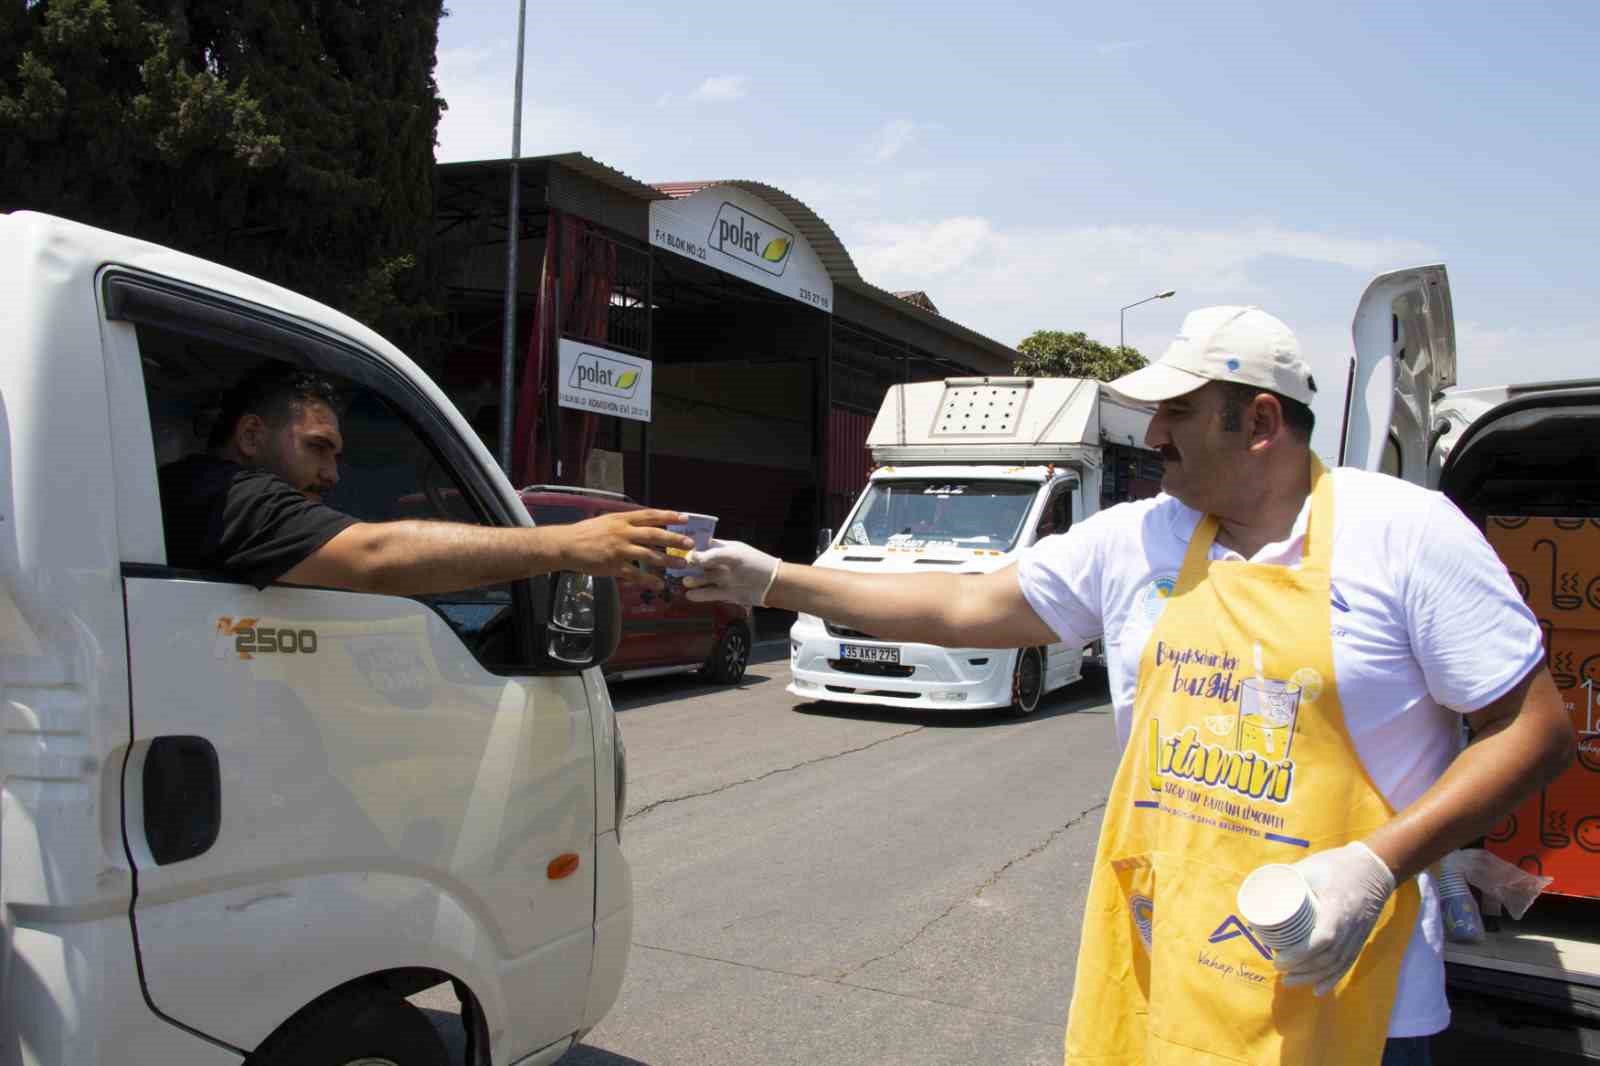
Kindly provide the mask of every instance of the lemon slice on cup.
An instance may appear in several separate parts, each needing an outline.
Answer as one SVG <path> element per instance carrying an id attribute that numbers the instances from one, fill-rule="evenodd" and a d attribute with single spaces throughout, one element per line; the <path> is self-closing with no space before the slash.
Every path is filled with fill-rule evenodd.
<path id="1" fill-rule="evenodd" d="M 1235 715 L 1222 715 L 1215 714 L 1205 716 L 1204 721 L 1205 726 L 1214 736 L 1228 736 L 1234 731 L 1235 721 Z"/>
<path id="2" fill-rule="evenodd" d="M 1294 672 L 1289 679 L 1290 683 L 1299 687 L 1301 691 L 1301 699 L 1307 702 L 1315 702 L 1321 695 L 1324 685 L 1324 681 L 1320 673 L 1311 667 L 1302 667 Z"/>

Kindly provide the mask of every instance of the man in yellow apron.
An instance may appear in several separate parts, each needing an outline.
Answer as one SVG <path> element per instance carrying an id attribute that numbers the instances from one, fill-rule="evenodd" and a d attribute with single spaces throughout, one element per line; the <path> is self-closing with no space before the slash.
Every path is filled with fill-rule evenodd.
<path id="1" fill-rule="evenodd" d="M 690 598 L 731 599 L 804 611 L 889 639 L 968 647 L 1023 647 L 1104 638 L 1122 756 L 1108 801 L 1086 907 L 1066 1042 L 1068 1064 L 1271 1063 L 1408 1066 L 1427 1062 L 1425 1037 L 1448 1025 L 1437 900 L 1423 870 L 1447 852 L 1480 835 L 1572 758 L 1572 729 L 1543 663 L 1538 627 L 1480 533 L 1442 496 L 1378 474 L 1323 468 L 1310 449 L 1314 384 L 1287 325 L 1255 308 L 1217 307 L 1193 312 L 1162 360 L 1110 384 L 1127 398 L 1157 407 L 1146 441 L 1166 459 L 1162 497 L 1113 507 L 1031 548 L 1018 565 L 989 575 L 873 575 L 795 566 L 730 541 L 693 555 L 707 573 Z M 1304 943 L 1277 952 L 1236 913 L 1236 891 L 1249 872 L 1266 863 L 1295 864 L 1315 894 L 1316 919 Z M 1465 715 L 1476 739 L 1458 755 L 1458 717 Z"/>

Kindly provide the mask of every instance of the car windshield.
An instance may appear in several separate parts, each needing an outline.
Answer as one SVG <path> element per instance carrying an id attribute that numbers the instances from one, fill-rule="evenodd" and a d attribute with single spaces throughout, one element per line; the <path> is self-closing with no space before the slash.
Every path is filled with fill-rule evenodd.
<path id="1" fill-rule="evenodd" d="M 919 547 L 934 544 L 1007 551 L 1015 545 L 1039 486 L 1033 482 L 1004 480 L 980 481 L 957 481 L 934 479 L 872 481 L 853 515 L 841 543 L 848 546 Z"/>

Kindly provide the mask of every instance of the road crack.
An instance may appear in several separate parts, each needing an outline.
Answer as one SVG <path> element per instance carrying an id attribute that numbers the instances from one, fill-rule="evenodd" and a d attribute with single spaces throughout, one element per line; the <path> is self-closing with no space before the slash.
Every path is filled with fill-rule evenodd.
<path id="1" fill-rule="evenodd" d="M 1044 1022 L 1038 1019 L 949 1000 L 945 1000 L 859 983 L 846 982 L 823 975 L 798 972 L 721 958 L 712 955 L 632 941 L 632 947 L 680 957 L 804 981 L 813 981 L 858 991 L 872 992 L 896 998 L 1032 1025 L 1052 1028 L 1060 1026 L 1058 1021 Z"/>
<path id="2" fill-rule="evenodd" d="M 1005 873 L 1015 866 L 1039 854 L 1048 848 L 1064 833 L 1078 825 L 1090 815 L 1105 808 L 1107 801 L 1103 801 L 1086 808 L 1054 830 L 1041 842 L 1022 854 L 1011 859 L 998 868 L 971 893 L 952 902 L 943 912 L 929 920 L 909 938 L 892 950 L 866 960 L 836 974 L 833 980 L 842 983 L 852 975 L 860 972 L 876 962 L 883 961 L 903 952 L 962 905 L 981 898 L 987 889 L 994 886 Z"/>
<path id="3" fill-rule="evenodd" d="M 919 726 L 878 739 L 864 745 L 821 756 L 788 766 L 773 769 L 752 777 L 726 783 L 715 788 L 657 800 L 626 814 L 624 819 L 626 823 L 651 812 L 662 806 L 718 794 L 734 788 L 758 782 L 777 775 L 791 772 L 849 755 L 865 751 L 877 746 L 924 730 L 926 726 Z"/>

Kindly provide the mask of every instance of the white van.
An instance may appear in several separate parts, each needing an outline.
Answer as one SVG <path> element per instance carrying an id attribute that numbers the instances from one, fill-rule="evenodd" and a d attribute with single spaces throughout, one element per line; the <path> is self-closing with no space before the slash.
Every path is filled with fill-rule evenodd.
<path id="1" fill-rule="evenodd" d="M 1353 384 L 1342 442 L 1342 462 L 1386 472 L 1443 492 L 1482 528 L 1489 514 L 1600 518 L 1600 379 L 1561 381 L 1467 389 L 1456 388 L 1457 354 L 1448 276 L 1442 264 L 1384 274 L 1369 284 L 1354 318 Z M 1543 896 L 1520 921 L 1504 921 L 1479 944 L 1446 944 L 1447 974 L 1458 1023 L 1481 1029 L 1490 1013 L 1509 1017 L 1507 1033 L 1549 1024 L 1539 1013 L 1555 1011 L 1591 1028 L 1600 1017 L 1600 901 Z M 1569 675 L 1556 680 L 1569 701 L 1594 682 Z M 1592 605 L 1600 608 L 1600 593 L 1592 586 L 1581 591 Z M 1580 750 L 1591 748 L 1598 734 L 1580 736 Z M 1537 872 L 1538 858 L 1530 855 L 1523 863 Z M 1537 366 L 1538 352 L 1528 352 L 1530 369 Z"/>
<path id="2" fill-rule="evenodd" d="M 1158 458 L 1141 449 L 1150 413 L 1117 403 L 1097 382 L 1082 378 L 953 378 L 891 387 L 866 441 L 877 466 L 837 536 L 815 562 L 816 566 L 857 571 L 986 573 L 1014 564 L 1019 552 L 1046 535 L 1063 532 L 1118 496 L 1118 471 L 1106 471 L 1107 457 L 1114 452 L 1135 463 Z M 847 703 L 959 709 L 1003 708 L 1022 716 L 1033 712 L 1045 694 L 1081 678 L 1085 647 L 1060 643 L 1027 649 L 950 649 L 931 645 L 887 641 L 802 613 L 791 629 L 791 693 L 802 698 Z"/>
<path id="3" fill-rule="evenodd" d="M 615 586 L 567 574 L 458 595 L 417 599 L 290 586 L 256 587 L 167 565 L 156 468 L 201 447 L 220 390 L 266 360 L 311 367 L 347 385 L 344 480 L 329 501 L 362 519 L 435 516 L 502 526 L 530 524 L 527 510 L 457 411 L 411 361 L 370 330 L 310 299 L 187 255 L 44 215 L 0 215 L 0 313 L 8 332 L 0 370 L 0 1063 L 48 1066 L 316 1066 L 359 1063 L 442 1066 L 440 1037 L 405 996 L 446 981 L 461 999 L 469 1066 L 552 1063 L 605 1014 L 618 993 L 631 931 L 632 883 L 617 840 L 626 770 L 613 710 L 597 667 L 618 639 Z"/>

